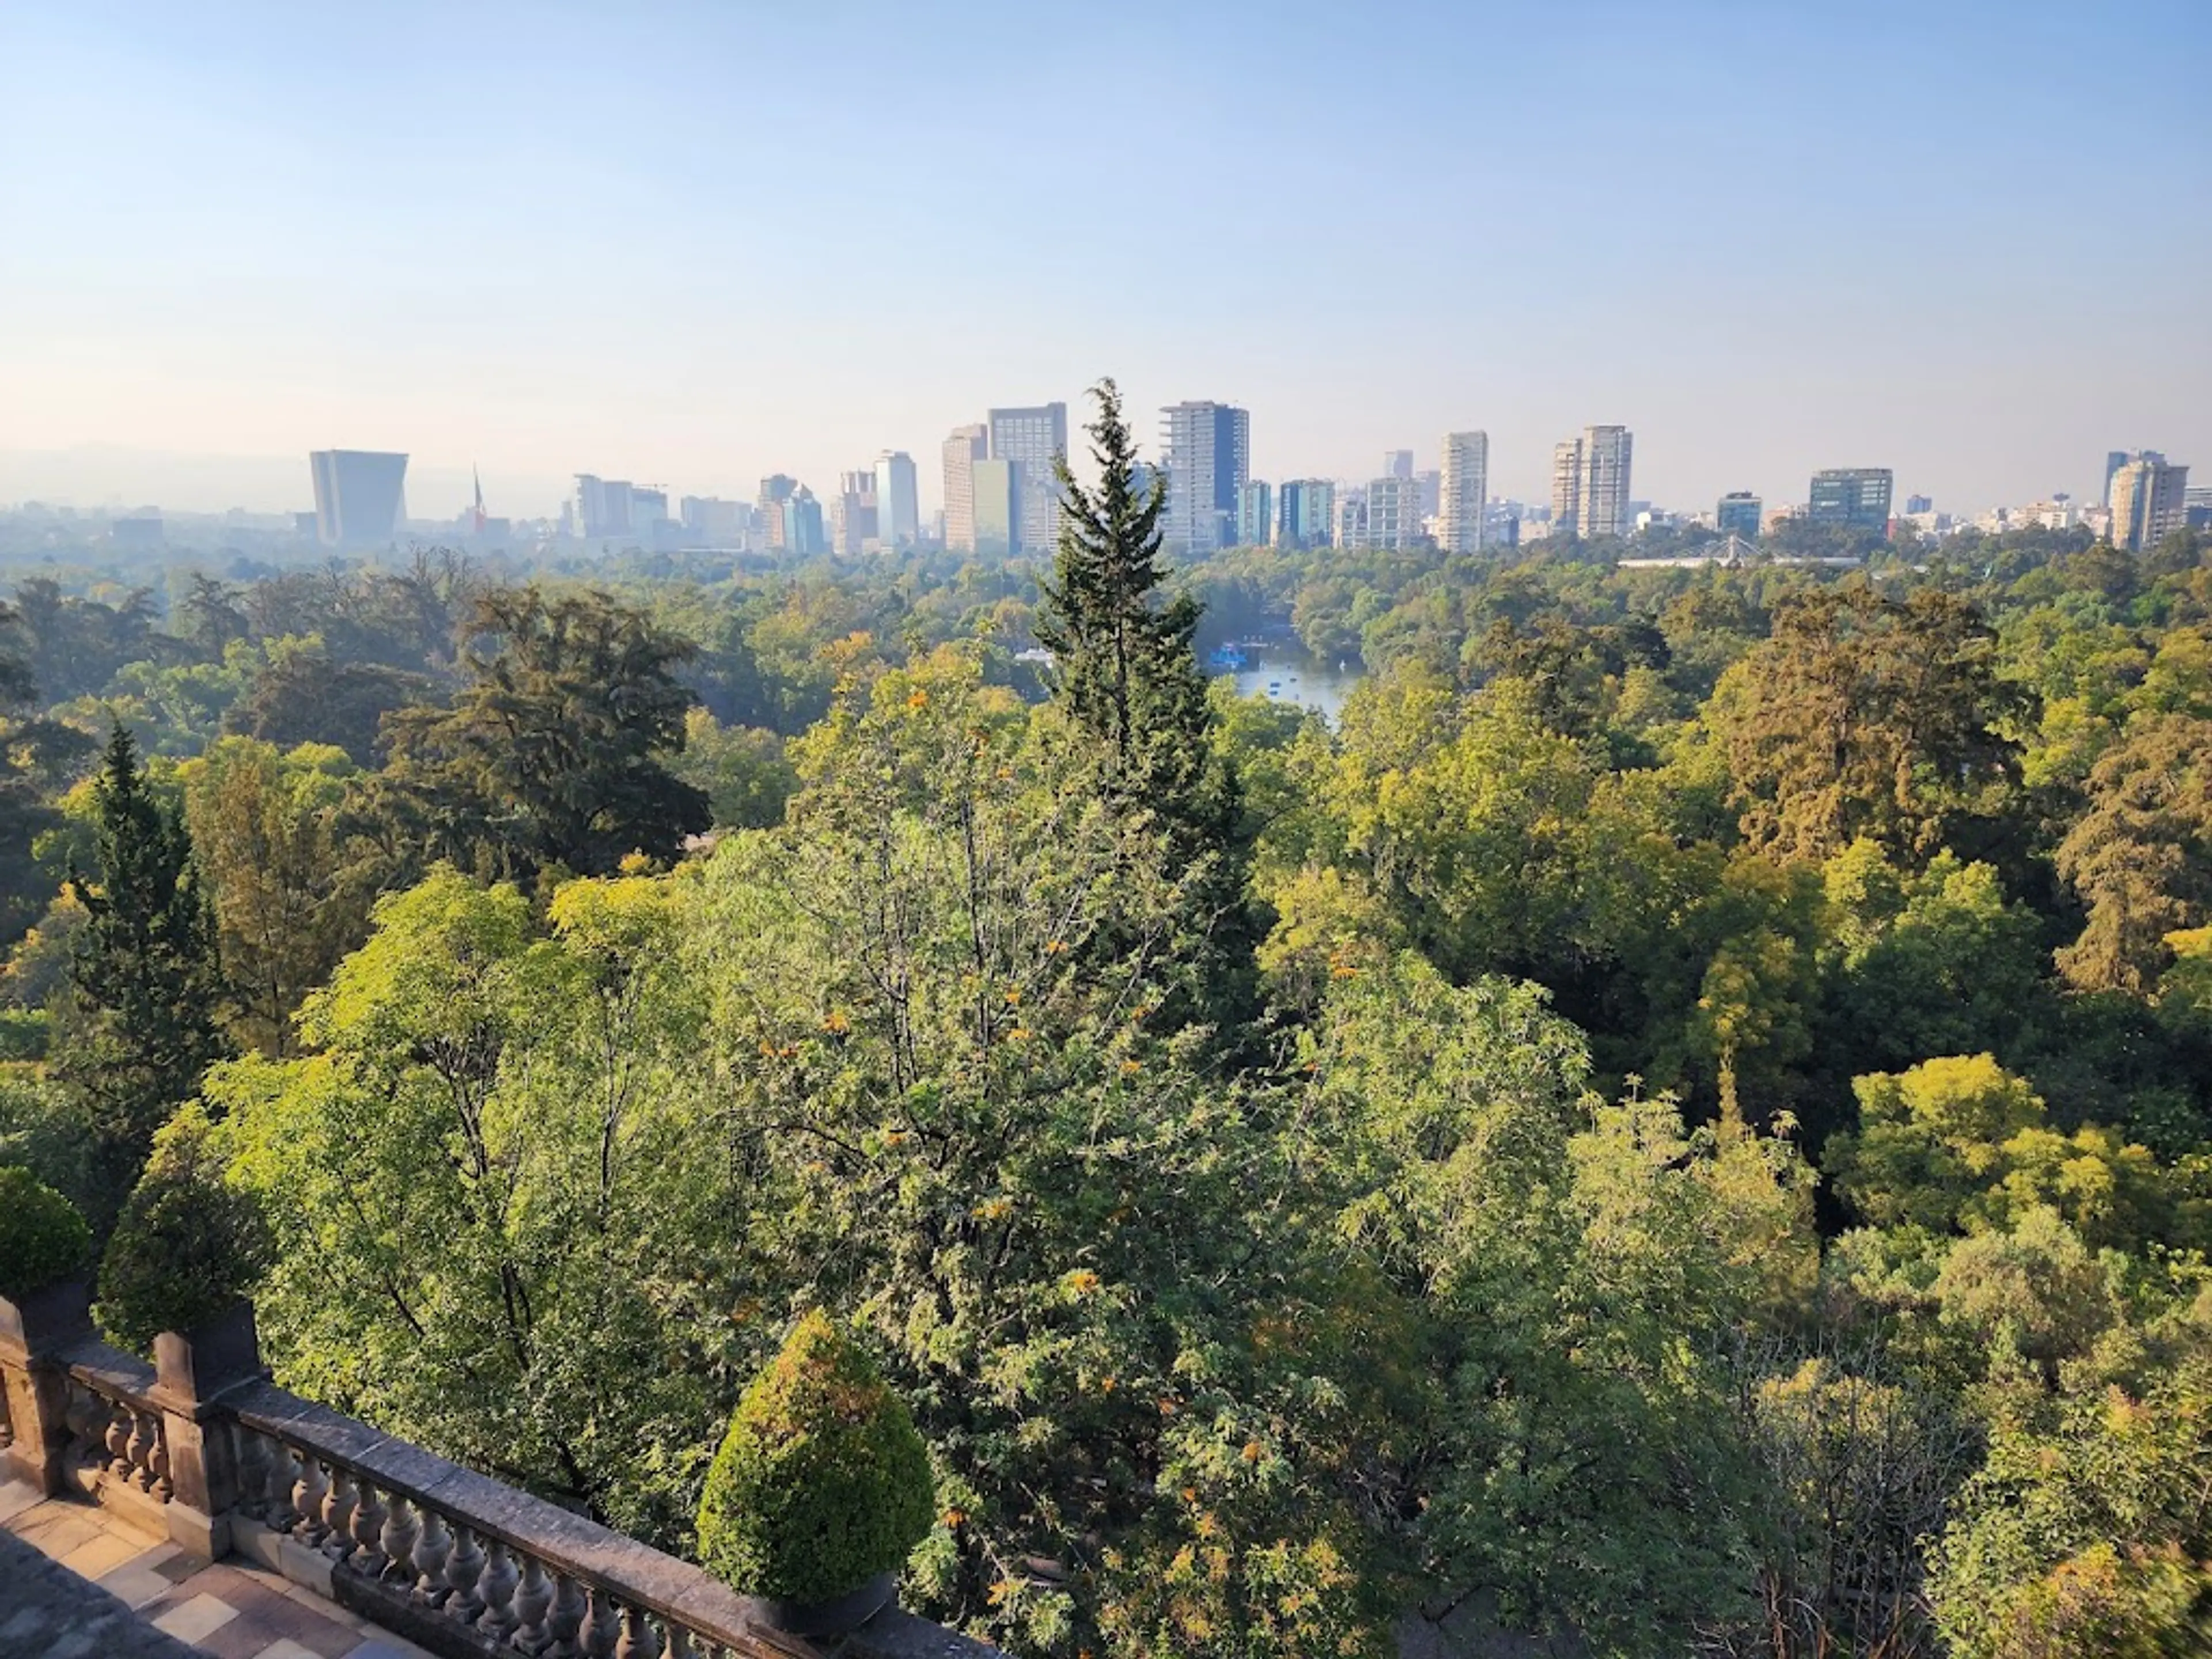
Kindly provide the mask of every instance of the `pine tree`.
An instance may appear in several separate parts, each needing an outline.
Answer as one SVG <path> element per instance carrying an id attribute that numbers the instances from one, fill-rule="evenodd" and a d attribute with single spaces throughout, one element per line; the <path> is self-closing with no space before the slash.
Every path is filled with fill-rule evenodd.
<path id="1" fill-rule="evenodd" d="M 1093 387 L 1097 415 L 1087 427 L 1100 482 L 1088 489 L 1076 481 L 1062 457 L 1056 467 L 1065 507 L 1054 576 L 1043 583 L 1037 637 L 1054 653 L 1053 696 L 1074 726 L 1097 744 L 1099 793 L 1110 810 L 1149 830 L 1166 874 L 1180 885 L 1186 908 L 1179 948 L 1189 970 L 1187 1017 L 1212 1024 L 1233 1045 L 1254 1002 L 1253 948 L 1261 932 L 1245 892 L 1250 848 L 1237 781 L 1215 752 L 1205 678 L 1193 647 L 1200 608 L 1187 593 L 1161 601 L 1164 483 L 1139 488 L 1135 448 L 1112 380 Z"/>
<path id="2" fill-rule="evenodd" d="M 88 915 L 73 957 L 70 1027 L 54 1068 L 84 1113 L 92 1133 L 107 1215 L 112 1217 L 143 1166 L 155 1132 L 179 1104 L 195 1095 L 206 1066 L 228 1052 L 216 1022 L 222 994 L 214 914 L 198 878 L 180 808 L 158 799 L 137 759 L 135 740 L 118 721 L 112 732 L 95 786 L 97 878 L 88 880 L 72 866 L 68 884 Z"/>

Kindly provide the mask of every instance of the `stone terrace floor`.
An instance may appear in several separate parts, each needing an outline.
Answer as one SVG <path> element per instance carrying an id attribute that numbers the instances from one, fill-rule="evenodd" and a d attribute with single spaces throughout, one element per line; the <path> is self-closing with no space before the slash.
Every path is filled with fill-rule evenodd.
<path id="1" fill-rule="evenodd" d="M 237 1556 L 213 1565 L 136 1532 L 112 1511 L 69 1498 L 44 1499 L 27 1484 L 0 1481 L 0 1659 L 187 1659 L 195 1652 L 228 1659 L 431 1659 L 424 1651 Z"/>

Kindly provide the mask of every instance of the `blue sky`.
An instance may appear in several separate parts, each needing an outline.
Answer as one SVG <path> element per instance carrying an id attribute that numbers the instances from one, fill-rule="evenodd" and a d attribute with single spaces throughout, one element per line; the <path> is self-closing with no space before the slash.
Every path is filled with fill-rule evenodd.
<path id="1" fill-rule="evenodd" d="M 416 511 L 453 509 L 462 470 L 480 460 L 495 511 L 543 512 L 574 470 L 748 495 L 764 472 L 793 471 L 823 490 L 887 445 L 912 451 L 933 495 L 939 441 L 989 404 L 1067 398 L 1114 374 L 1150 433 L 1158 404 L 1210 396 L 1250 408 L 1255 474 L 1365 477 L 1388 447 L 1433 453 L 1444 430 L 1486 428 L 1499 489 L 1540 492 L 1551 442 L 1587 422 L 1624 421 L 1637 431 L 1637 495 L 1692 507 L 1733 487 L 1798 500 L 1815 465 L 1880 465 L 1960 510 L 2098 483 L 2106 447 L 2160 447 L 2212 482 L 2212 4 L 1856 0 L 1616 3 L 881 4 L 130 4 L 0 0 L 0 445 L 15 456 L 0 494 L 38 494 L 27 453 L 116 446 L 56 471 L 132 500 L 132 450 L 286 459 L 328 444 L 410 450 Z"/>

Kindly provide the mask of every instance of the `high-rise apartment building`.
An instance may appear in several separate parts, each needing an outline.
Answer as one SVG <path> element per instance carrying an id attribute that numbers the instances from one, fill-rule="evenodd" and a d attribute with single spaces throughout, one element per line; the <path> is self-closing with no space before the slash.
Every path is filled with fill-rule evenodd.
<path id="1" fill-rule="evenodd" d="M 327 546 L 363 546 L 390 543 L 404 515 L 404 483 L 408 457 L 405 453 L 331 450 L 310 453 L 318 539 Z"/>
<path id="2" fill-rule="evenodd" d="M 1844 526 L 1887 532 L 1891 514 L 1893 483 L 1893 471 L 1884 468 L 1844 468 L 1823 470 L 1812 476 L 1807 517 L 1814 523 Z"/>
<path id="3" fill-rule="evenodd" d="M 1285 481 L 1278 490 L 1276 545 L 1304 549 L 1333 545 L 1335 532 L 1335 491 L 1332 481 L 1321 479 L 1303 479 Z"/>
<path id="4" fill-rule="evenodd" d="M 679 501 L 680 519 L 687 532 L 696 540 L 712 547 L 732 549 L 743 546 L 750 526 L 753 513 L 748 503 L 709 497 L 684 496 Z"/>
<path id="5" fill-rule="evenodd" d="M 1926 495 L 1909 495 L 1905 502 L 1905 512 L 1907 515 L 1924 514 L 1933 512 L 1933 498 Z"/>
<path id="6" fill-rule="evenodd" d="M 1238 545 L 1251 546 L 1266 545 L 1271 541 L 1273 529 L 1273 493 L 1270 483 L 1263 480 L 1247 480 L 1240 492 L 1237 539 Z"/>
<path id="7" fill-rule="evenodd" d="M 1582 442 L 1578 440 L 1568 440 L 1555 445 L 1553 465 L 1551 495 L 1551 534 L 1555 537 L 1571 537 L 1579 533 L 1579 514 L 1582 468 Z"/>
<path id="8" fill-rule="evenodd" d="M 1044 405 L 990 410 L 988 416 L 988 456 L 1012 463 L 1017 527 L 1012 547 L 1032 554 L 1048 553 L 1057 544 L 1061 502 L 1055 467 L 1067 449 L 1066 404 L 1062 401 Z"/>
<path id="9" fill-rule="evenodd" d="M 988 456 L 988 428 L 981 423 L 957 428 L 943 443 L 945 545 L 949 550 L 971 552 L 976 549 L 973 465 Z"/>
<path id="10" fill-rule="evenodd" d="M 2112 521 L 2110 541 L 2113 547 L 2139 552 L 2154 547 L 2165 536 L 2187 526 L 2187 466 L 2170 465 L 2154 452 L 2147 452 L 2123 464 L 2112 475 L 2110 498 Z"/>
<path id="11" fill-rule="evenodd" d="M 804 488 L 787 475 L 775 474 L 761 480 L 757 509 L 759 520 L 764 530 L 767 550 L 799 551 L 791 544 L 792 517 L 786 510 L 796 494 Z"/>
<path id="12" fill-rule="evenodd" d="M 1365 492 L 1354 486 L 1334 501 L 1333 544 L 1340 550 L 1358 550 L 1365 547 L 1367 521 Z"/>
<path id="13" fill-rule="evenodd" d="M 1753 541 L 1760 535 L 1763 503 L 1760 497 L 1749 491 L 1732 491 L 1720 498 L 1716 509 L 1716 526 L 1725 535 L 1735 535 Z"/>
<path id="14" fill-rule="evenodd" d="M 2104 486 L 2100 498 L 2106 506 L 2110 505 L 2114 478 L 2119 469 L 2133 459 L 2148 456 L 2154 459 L 2163 459 L 2154 452 L 2142 452 L 2135 455 L 2127 451 L 2110 451 L 2106 454 L 2104 475 Z"/>
<path id="15" fill-rule="evenodd" d="M 1397 449 L 1384 452 L 1383 476 L 1395 478 L 1411 478 L 1414 473 L 1414 452 L 1409 449 Z"/>
<path id="16" fill-rule="evenodd" d="M 1630 511 L 1632 438 L 1626 428 L 1617 425 L 1586 426 L 1579 441 L 1579 481 L 1577 494 L 1577 533 L 1586 538 L 1625 535 L 1633 526 Z"/>
<path id="17" fill-rule="evenodd" d="M 841 557 L 855 558 L 877 543 L 878 536 L 878 506 L 876 493 L 876 473 L 872 468 L 841 473 L 838 493 L 830 504 L 830 542 L 832 548 Z"/>
<path id="18" fill-rule="evenodd" d="M 1366 545 L 1378 550 L 1401 550 L 1418 545 L 1425 537 L 1422 494 L 1417 477 L 1395 476 L 1371 482 L 1367 493 Z"/>
<path id="19" fill-rule="evenodd" d="M 913 459 L 904 452 L 886 451 L 880 454 L 875 465 L 874 479 L 878 539 L 884 549 L 893 551 L 915 547 L 921 538 L 918 501 L 917 473 Z"/>
<path id="20" fill-rule="evenodd" d="M 1471 556 L 1485 546 L 1488 476 L 1488 441 L 1486 431 L 1449 433 L 1443 440 L 1438 511 L 1442 519 L 1440 542 L 1445 553 Z"/>
<path id="21" fill-rule="evenodd" d="M 1249 477 L 1249 415 L 1246 410 L 1209 401 L 1190 401 L 1164 408 L 1164 450 L 1170 490 L 1164 526 L 1164 542 L 1189 554 L 1201 555 L 1231 544 L 1237 527 L 1243 489 Z"/>
<path id="22" fill-rule="evenodd" d="M 1018 549 L 1020 532 L 1020 464 L 1010 459 L 993 456 L 973 461 L 970 471 L 974 551 L 1005 555 Z"/>
<path id="23" fill-rule="evenodd" d="M 629 480 L 604 479 L 593 475 L 575 475 L 571 504 L 573 522 L 576 534 L 587 540 L 625 537 L 632 532 L 632 485 Z"/>

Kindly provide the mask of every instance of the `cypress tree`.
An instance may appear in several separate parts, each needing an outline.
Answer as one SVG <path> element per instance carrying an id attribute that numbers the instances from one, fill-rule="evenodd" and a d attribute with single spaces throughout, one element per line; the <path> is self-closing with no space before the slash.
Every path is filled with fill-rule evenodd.
<path id="1" fill-rule="evenodd" d="M 145 1163 L 155 1133 L 179 1104 L 195 1095 L 207 1066 L 229 1051 L 216 1023 L 222 991 L 213 909 L 199 883 L 180 806 L 163 802 L 152 790 L 130 733 L 118 721 L 113 727 L 94 786 L 96 879 L 87 880 L 71 863 L 68 885 L 88 915 L 72 957 L 69 1028 L 55 1069 L 86 1116 L 93 1138 L 106 1219 L 116 1212 Z"/>
<path id="2" fill-rule="evenodd" d="M 1193 646 L 1200 607 L 1186 593 L 1162 601 L 1164 483 L 1139 487 L 1135 448 L 1111 379 L 1092 388 L 1097 415 L 1087 426 L 1100 481 L 1088 489 L 1075 480 L 1062 457 L 1056 468 L 1065 507 L 1053 577 L 1044 581 L 1036 634 L 1054 655 L 1053 697 L 1097 749 L 1099 792 L 1110 809 L 1151 829 L 1164 873 L 1178 883 L 1186 908 L 1180 952 L 1188 970 L 1185 1014 L 1214 1025 L 1232 1045 L 1254 1005 L 1253 950 L 1259 931 L 1244 890 L 1250 850 L 1237 780 L 1214 751 L 1206 680 Z"/>

